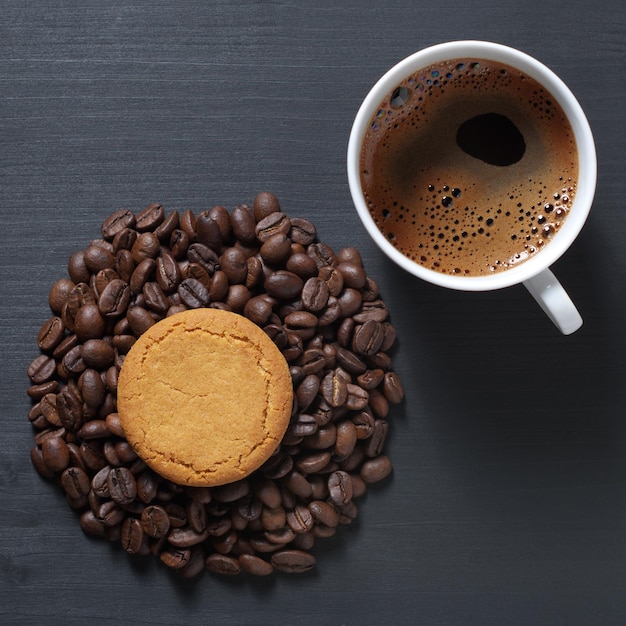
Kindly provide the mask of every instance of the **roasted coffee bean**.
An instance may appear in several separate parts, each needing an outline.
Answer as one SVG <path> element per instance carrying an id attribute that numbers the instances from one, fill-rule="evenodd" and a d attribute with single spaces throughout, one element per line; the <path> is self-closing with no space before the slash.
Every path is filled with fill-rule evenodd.
<path id="1" fill-rule="evenodd" d="M 347 458 L 353 451 L 357 442 L 357 433 L 356 428 L 353 422 L 347 419 L 337 423 L 336 428 L 336 438 L 334 452 L 336 460 Z"/>
<path id="2" fill-rule="evenodd" d="M 140 522 L 137 518 L 129 517 L 123 521 L 121 528 L 121 541 L 122 547 L 128 554 L 140 554 L 144 539 L 144 531 Z"/>
<path id="3" fill-rule="evenodd" d="M 313 223 L 307 220 L 300 218 L 291 218 L 291 229 L 289 233 L 290 238 L 296 243 L 307 246 L 313 243 L 317 237 L 317 230 Z"/>
<path id="4" fill-rule="evenodd" d="M 348 383 L 346 387 L 347 395 L 344 405 L 349 409 L 355 411 L 359 411 L 367 407 L 370 396 L 369 392 L 358 385 Z"/>
<path id="5" fill-rule="evenodd" d="M 351 418 L 355 426 L 356 430 L 357 438 L 362 440 L 364 439 L 368 439 L 372 434 L 374 426 L 374 417 L 367 411 L 362 411 L 360 412 L 355 412 Z"/>
<path id="6" fill-rule="evenodd" d="M 276 234 L 282 234 L 286 240 L 291 228 L 291 221 L 289 217 L 280 211 L 275 211 L 262 218 L 256 225 L 255 230 L 257 239 L 262 243 L 266 242 Z"/>
<path id="7" fill-rule="evenodd" d="M 47 382 L 54 376 L 56 369 L 56 364 L 53 358 L 43 354 L 41 354 L 32 361 L 28 367 L 27 374 L 33 384 L 41 384 Z"/>
<path id="8" fill-rule="evenodd" d="M 169 548 L 160 553 L 160 560 L 167 566 L 175 570 L 179 570 L 184 567 L 189 563 L 191 555 L 191 551 L 189 548 L 183 549 Z"/>
<path id="9" fill-rule="evenodd" d="M 118 504 L 128 504 L 137 496 L 137 486 L 135 478 L 130 470 L 124 467 L 113 468 L 109 474 L 107 479 L 107 483 L 111 499 Z"/>
<path id="10" fill-rule="evenodd" d="M 271 563 L 253 554 L 241 554 L 238 558 L 241 569 L 249 574 L 257 576 L 266 576 L 272 574 L 274 569 Z"/>
<path id="11" fill-rule="evenodd" d="M 259 253 L 264 262 L 271 266 L 278 266 L 284 262 L 291 253 L 291 241 L 283 232 L 277 232 L 266 239 L 260 249 Z"/>
<path id="12" fill-rule="evenodd" d="M 173 231 L 179 227 L 179 215 L 178 211 L 173 211 L 168 214 L 160 225 L 155 228 L 154 233 L 159 239 L 160 241 L 165 243 L 169 242 Z"/>
<path id="13" fill-rule="evenodd" d="M 296 471 L 292 471 L 289 475 L 285 477 L 284 484 L 292 493 L 301 499 L 304 500 L 308 499 L 312 493 L 312 489 L 311 485 L 303 475 Z"/>
<path id="14" fill-rule="evenodd" d="M 284 325 L 288 331 L 296 333 L 304 339 L 309 339 L 315 334 L 318 321 L 318 318 L 313 313 L 306 311 L 296 311 L 285 316 L 284 321 Z"/>
<path id="15" fill-rule="evenodd" d="M 98 302 L 99 311 L 106 317 L 115 317 L 123 314 L 126 310 L 130 301 L 130 297 L 131 293 L 129 285 L 121 279 L 117 279 L 110 282 L 103 291 Z"/>
<path id="16" fill-rule="evenodd" d="M 300 278 L 305 279 L 311 278 L 317 276 L 318 268 L 313 258 L 303 252 L 299 252 L 291 255 L 286 262 L 286 269 L 299 276 Z"/>
<path id="17" fill-rule="evenodd" d="M 337 369 L 335 369 L 327 374 L 322 381 L 321 388 L 322 396 L 331 407 L 337 407 L 341 406 L 345 403 L 348 396 L 348 387 L 346 381 L 343 376 L 341 376 Z"/>
<path id="18" fill-rule="evenodd" d="M 150 470 L 146 470 L 139 475 L 137 479 L 137 495 L 140 501 L 146 504 L 151 503 L 157 495 L 159 482 L 157 476 Z"/>
<path id="19" fill-rule="evenodd" d="M 160 245 L 158 237 L 153 232 L 144 232 L 139 235 L 133 245 L 131 252 L 135 263 L 140 264 L 145 258 L 156 258 L 159 251 Z"/>
<path id="20" fill-rule="evenodd" d="M 41 350 L 45 352 L 52 351 L 63 338 L 65 329 L 61 317 L 55 316 L 48 319 L 42 326 L 37 337 L 37 343 Z"/>
<path id="21" fill-rule="evenodd" d="M 404 391 L 403 386 L 399 377 L 395 372 L 391 371 L 384 374 L 383 391 L 385 397 L 391 404 L 398 404 L 404 399 Z"/>
<path id="22" fill-rule="evenodd" d="M 90 489 L 90 481 L 86 472 L 81 467 L 69 467 L 64 470 L 61 476 L 61 484 L 68 497 L 75 499 L 78 499 L 88 494 Z"/>
<path id="23" fill-rule="evenodd" d="M 120 209 L 109 216 L 104 222 L 101 229 L 102 235 L 105 239 L 110 240 L 121 230 L 125 228 L 134 228 L 136 222 L 134 214 L 129 209 Z"/>
<path id="24" fill-rule="evenodd" d="M 307 280 L 302 289 L 302 303 L 305 309 L 309 311 L 316 312 L 322 311 L 327 305 L 330 293 L 327 283 L 318 277 L 312 277 Z"/>
<path id="25" fill-rule="evenodd" d="M 56 393 L 59 387 L 58 381 L 52 380 L 36 385 L 31 385 L 27 390 L 27 395 L 34 400 L 38 400 L 45 396 L 46 394 L 51 393 Z"/>
<path id="26" fill-rule="evenodd" d="M 233 235 L 239 240 L 245 244 L 249 244 L 255 241 L 256 237 L 256 226 L 253 212 L 250 208 L 244 205 L 239 205 L 231 211 L 231 220 Z"/>
<path id="27" fill-rule="evenodd" d="M 318 277 L 326 283 L 331 296 L 338 297 L 342 292 L 344 285 L 343 275 L 333 266 L 324 266 L 319 269 Z"/>
<path id="28" fill-rule="evenodd" d="M 114 255 L 109 251 L 97 245 L 90 245 L 85 251 L 83 256 L 86 267 L 93 274 L 94 274 L 106 268 L 113 268 L 115 261 Z"/>
<path id="29" fill-rule="evenodd" d="M 137 214 L 135 228 L 138 232 L 153 231 L 162 223 L 165 217 L 165 212 L 162 206 L 158 203 L 152 203 Z"/>
<path id="30" fill-rule="evenodd" d="M 153 258 L 146 258 L 137 264 L 131 275 L 129 283 L 130 290 L 133 295 L 136 295 L 142 292 L 144 284 L 151 279 L 155 272 L 157 263 Z"/>
<path id="31" fill-rule="evenodd" d="M 368 460 L 362 465 L 360 472 L 361 478 L 368 484 L 380 481 L 387 477 L 391 472 L 393 468 L 389 457 L 385 455 L 381 455 Z"/>
<path id="32" fill-rule="evenodd" d="M 212 493 L 213 499 L 219 502 L 234 502 L 243 498 L 249 495 L 251 491 L 250 483 L 245 479 L 239 481 L 233 482 L 223 486 L 215 487 Z"/>
<path id="33" fill-rule="evenodd" d="M 187 253 L 187 256 L 190 262 L 198 264 L 205 269 L 211 277 L 220 267 L 220 259 L 217 253 L 209 247 L 201 243 L 194 243 L 189 246 Z"/>
<path id="34" fill-rule="evenodd" d="M 316 243 L 311 243 L 307 248 L 307 252 L 316 263 L 318 270 L 326 266 L 335 267 L 337 264 L 337 258 L 331 247 L 323 243 L 318 242 Z"/>
<path id="35" fill-rule="evenodd" d="M 337 349 L 337 360 L 338 364 L 352 374 L 358 375 L 366 371 L 367 367 L 366 363 L 363 361 L 356 355 L 352 352 L 341 347 Z"/>
<path id="36" fill-rule="evenodd" d="M 335 471 L 329 475 L 328 480 L 329 500 L 336 505 L 341 506 L 351 501 L 353 496 L 352 485 L 352 480 L 349 474 L 344 471 Z"/>
<path id="37" fill-rule="evenodd" d="M 225 575 L 238 575 L 241 571 L 241 567 L 237 558 L 221 554 L 215 553 L 208 556 L 205 561 L 206 566 L 209 571 L 216 574 Z"/>
<path id="38" fill-rule="evenodd" d="M 178 263 L 170 253 L 163 252 L 156 262 L 156 280 L 163 292 L 168 293 L 175 291 L 178 285 L 182 280 L 180 267 Z"/>
<path id="39" fill-rule="evenodd" d="M 264 285 L 265 289 L 270 296 L 278 298 L 282 300 L 289 300 L 297 297 L 303 289 L 303 282 L 301 278 L 295 274 L 286 270 L 278 270 L 269 275 L 266 279 Z"/>
<path id="40" fill-rule="evenodd" d="M 56 405 L 59 418 L 63 426 L 70 432 L 76 432 L 82 426 L 83 418 L 82 404 L 81 400 L 66 387 L 56 395 Z"/>
<path id="41" fill-rule="evenodd" d="M 277 508 L 281 502 L 281 497 L 280 490 L 274 481 L 268 479 L 263 477 L 259 477 L 254 481 L 253 488 L 254 493 L 258 500 L 271 509 Z"/>
<path id="42" fill-rule="evenodd" d="M 67 278 L 63 278 L 56 281 L 51 288 L 48 295 L 48 302 L 53 314 L 60 315 L 64 305 L 66 304 L 69 294 L 75 285 L 73 281 Z"/>
<path id="43" fill-rule="evenodd" d="M 370 390 L 374 389 L 379 386 L 381 382 L 383 382 L 385 372 L 381 369 L 370 369 L 361 374 L 357 378 L 357 382 L 363 389 Z"/>
<path id="44" fill-rule="evenodd" d="M 369 320 L 373 320 L 379 322 L 384 322 L 388 317 L 388 310 L 385 304 L 382 300 L 378 299 L 370 302 L 363 302 L 363 305 L 360 311 L 354 313 L 355 322 L 362 324 Z"/>
<path id="45" fill-rule="evenodd" d="M 338 297 L 338 299 L 343 317 L 349 317 L 354 316 L 355 321 L 361 321 L 357 319 L 357 315 L 362 305 L 362 297 L 359 291 L 353 288 L 348 287 L 344 287 L 343 291 Z"/>
<path id="46" fill-rule="evenodd" d="M 85 263 L 84 256 L 84 251 L 75 251 L 70 257 L 68 261 L 68 272 L 70 277 L 74 283 L 87 283 L 90 278 L 90 272 Z"/>
<path id="47" fill-rule="evenodd" d="M 137 337 L 144 333 L 150 327 L 155 324 L 155 320 L 145 308 L 136 306 L 128 309 L 126 316 L 129 324 L 132 331 Z"/>
<path id="48" fill-rule="evenodd" d="M 74 318 L 74 331 L 78 339 L 82 342 L 92 339 L 102 337 L 105 331 L 105 320 L 98 307 L 95 303 L 87 304 L 78 310 Z"/>
<path id="49" fill-rule="evenodd" d="M 314 524 L 314 520 L 307 506 L 298 503 L 295 508 L 287 513 L 286 517 L 288 526 L 297 534 L 310 531 Z"/>
<path id="50" fill-rule="evenodd" d="M 112 242 L 112 246 L 113 252 L 116 256 L 116 260 L 117 262 L 118 253 L 123 250 L 130 252 L 135 242 L 138 235 L 137 231 L 131 228 L 126 227 L 117 232 Z"/>
<path id="51" fill-rule="evenodd" d="M 371 458 L 377 457 L 382 453 L 385 443 L 389 426 L 386 420 L 378 419 L 374 421 L 372 429 L 371 435 L 367 440 L 363 449 L 366 455 Z"/>
<path id="52" fill-rule="evenodd" d="M 328 451 L 324 451 L 302 457 L 297 463 L 298 470 L 304 475 L 314 474 L 322 471 L 331 461 L 331 453 Z"/>
<path id="53" fill-rule="evenodd" d="M 97 472 L 107 465 L 107 461 L 103 453 L 103 444 L 97 440 L 92 440 L 90 441 L 83 441 L 80 445 L 80 456 L 85 468 Z"/>
<path id="54" fill-rule="evenodd" d="M 203 532 L 206 528 L 208 519 L 208 515 L 206 509 L 205 504 L 199 500 L 195 500 L 192 498 L 189 502 L 186 508 L 186 514 L 189 525 L 192 529 L 198 533 Z M 211 498 L 209 490 L 209 502 Z M 208 488 L 206 488 L 208 492 Z"/>
<path id="55" fill-rule="evenodd" d="M 115 352 L 112 346 L 106 341 L 102 339 L 89 339 L 79 348 L 81 356 L 86 366 L 100 370 L 103 370 L 112 365 L 115 359 Z"/>
<path id="56" fill-rule="evenodd" d="M 243 312 L 246 317 L 256 324 L 262 327 L 267 323 L 273 311 L 272 304 L 270 300 L 264 296 L 256 296 L 249 299 L 245 304 Z"/>
<path id="57" fill-rule="evenodd" d="M 309 375 L 305 376 L 301 383 L 297 386 L 296 395 L 298 405 L 301 411 L 306 410 L 312 403 L 316 397 L 320 387 L 320 380 L 318 376 L 310 373 Z M 313 433 L 305 433 L 309 435 Z"/>
<path id="58" fill-rule="evenodd" d="M 189 278 L 182 281 L 177 290 L 181 300 L 184 304 L 190 308 L 198 308 L 206 306 L 209 301 L 209 293 L 205 286 L 199 281 L 193 278 Z"/>
<path id="59" fill-rule="evenodd" d="M 254 199 L 253 207 L 255 220 L 258 222 L 268 215 L 272 213 L 280 211 L 280 204 L 277 197 L 272 192 L 259 192 Z"/>
<path id="60" fill-rule="evenodd" d="M 63 374 L 67 377 L 73 376 L 77 377 L 86 369 L 87 365 L 82 356 L 82 346 L 76 346 L 64 355 L 61 364 Z M 93 342 L 98 340 L 89 340 Z"/>
<path id="61" fill-rule="evenodd" d="M 389 412 L 389 403 L 383 393 L 381 393 L 378 389 L 374 389 L 369 392 L 369 408 L 375 416 L 382 419 L 386 418 Z"/>
<path id="62" fill-rule="evenodd" d="M 61 472 L 66 469 L 69 464 L 70 459 L 69 450 L 65 441 L 62 437 L 52 437 L 43 441 L 41 448 L 43 461 L 49 470 L 55 473 Z"/>
<path id="63" fill-rule="evenodd" d="M 365 271 L 362 265 L 349 262 L 342 262 L 337 265 L 337 269 L 343 276 L 345 286 L 357 289 L 365 288 L 367 276 Z"/>
<path id="64" fill-rule="evenodd" d="M 93 419 L 84 424 L 77 433 L 78 437 L 83 440 L 98 439 L 104 439 L 110 437 L 111 434 L 106 425 L 105 420 Z"/>
<path id="65" fill-rule="evenodd" d="M 314 519 L 325 526 L 333 528 L 337 526 L 339 517 L 337 512 L 333 506 L 327 502 L 318 500 L 316 500 L 309 503 L 308 507 Z"/>
<path id="66" fill-rule="evenodd" d="M 172 255 L 175 259 L 182 259 L 187 253 L 187 251 L 192 240 L 190 236 L 182 229 L 175 229 L 172 233 L 170 239 L 170 248 Z"/>
<path id="67" fill-rule="evenodd" d="M 147 308 L 159 314 L 165 314 L 172 303 L 158 283 L 150 281 L 145 283 L 142 290 L 143 295 L 145 299 L 145 304 Z"/>
<path id="68" fill-rule="evenodd" d="M 197 216 L 196 221 L 196 236 L 197 242 L 208 246 L 217 252 L 221 249 L 222 243 L 222 237 L 219 225 L 210 215 L 208 211 L 204 211 Z"/>
<path id="69" fill-rule="evenodd" d="M 88 368 L 81 375 L 79 382 L 82 397 L 86 405 L 91 408 L 95 408 L 99 406 L 103 403 L 105 397 L 106 391 L 104 382 L 99 372 L 94 369 Z"/>
<path id="70" fill-rule="evenodd" d="M 224 303 L 227 309 L 236 312 L 243 312 L 245 306 L 251 297 L 251 292 L 242 284 L 236 284 L 229 287 Z M 214 306 L 218 305 L 214 302 Z"/>
<path id="71" fill-rule="evenodd" d="M 352 348 L 357 354 L 364 355 L 368 355 L 375 354 L 379 351 L 384 339 L 384 328 L 381 323 L 374 320 L 369 320 L 364 323 L 355 327 L 352 342 Z"/>
<path id="72" fill-rule="evenodd" d="M 304 573 L 313 569 L 315 565 L 315 557 L 310 553 L 300 550 L 285 550 L 274 553 L 271 558 L 271 563 L 276 570 L 287 573 Z"/>

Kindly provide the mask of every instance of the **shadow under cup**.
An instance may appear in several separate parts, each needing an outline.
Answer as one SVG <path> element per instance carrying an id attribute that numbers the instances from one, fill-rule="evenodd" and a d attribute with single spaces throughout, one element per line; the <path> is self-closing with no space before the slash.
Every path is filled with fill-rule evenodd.
<path id="1" fill-rule="evenodd" d="M 544 310 L 564 333 L 573 332 L 582 322 L 570 320 L 565 324 L 568 328 L 564 329 L 558 319 L 560 313 L 552 310 L 554 303 L 547 302 L 542 294 L 552 288 L 551 300 L 557 301 L 556 291 L 560 289 L 562 298 L 569 299 L 548 268 L 566 251 L 582 229 L 592 204 L 596 184 L 597 168 L 595 147 L 590 127 L 585 115 L 574 95 L 558 76 L 534 58 L 518 50 L 498 44 L 479 41 L 454 41 L 429 47 L 408 57 L 389 70 L 374 86 L 365 98 L 355 118 L 348 145 L 347 164 L 349 184 L 353 201 L 362 222 L 378 246 L 395 262 L 409 272 L 431 283 L 453 289 L 471 291 L 493 290 L 521 283 L 525 284 Z M 397 249 L 378 228 L 365 199 L 361 181 L 361 154 L 363 142 L 372 120 L 384 100 L 405 80 L 420 70 L 435 64 L 458 59 L 488 60 L 515 68 L 537 81 L 560 106 L 568 119 L 573 131 L 578 157 L 577 189 L 565 220 L 546 246 L 521 263 L 491 274 L 469 276 L 448 274 L 431 269 L 412 260 Z M 542 281 L 533 288 L 532 281 L 542 274 Z M 575 311 L 574 304 L 567 304 Z"/>

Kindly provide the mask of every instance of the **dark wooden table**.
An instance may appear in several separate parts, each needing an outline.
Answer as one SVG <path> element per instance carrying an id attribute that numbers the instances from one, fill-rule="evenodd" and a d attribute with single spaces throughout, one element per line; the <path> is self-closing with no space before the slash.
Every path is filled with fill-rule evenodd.
<path id="1" fill-rule="evenodd" d="M 0 4 L 0 311 L 2 334 L 0 390 L 0 621 L 4 624 L 348 624 L 622 624 L 626 622 L 626 330 L 624 325 L 626 252 L 624 201 L 626 13 L 621 0 L 530 2 L 327 1 L 306 2 L 218 1 L 164 2 L 3 0 Z M 39 478 L 31 467 L 26 367 L 36 354 L 35 335 L 48 313 L 47 294 L 52 282 L 65 275 L 68 255 L 96 237 L 105 215 L 123 206 L 137 210 L 156 200 L 169 209 L 200 211 L 218 203 L 233 207 L 265 189 L 275 191 L 288 214 L 315 220 L 322 240 L 334 247 L 359 246 L 369 273 L 379 282 L 401 339 L 393 359 L 406 387 L 406 403 L 395 412 L 387 449 L 396 467 L 393 476 L 367 493 L 357 523 L 318 545 L 316 572 L 298 577 L 180 580 L 156 562 L 131 559 L 119 547 L 85 538 L 60 491 Z M 584 315 L 585 327 L 570 338 L 559 335 L 522 287 L 484 294 L 458 294 L 427 285 L 395 268 L 372 244 L 352 208 L 345 171 L 345 150 L 353 116 L 371 84 L 396 61 L 427 44 L 458 38 L 490 39 L 521 48 L 551 66 L 569 84 L 588 114 L 598 146 L 599 183 L 592 215 L 578 240 L 554 269 Z"/>

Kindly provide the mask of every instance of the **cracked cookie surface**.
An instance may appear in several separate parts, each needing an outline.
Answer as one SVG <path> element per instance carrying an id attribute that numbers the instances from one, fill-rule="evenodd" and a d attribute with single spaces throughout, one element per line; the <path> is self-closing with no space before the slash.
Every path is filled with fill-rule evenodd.
<path id="1" fill-rule="evenodd" d="M 240 480 L 261 466 L 277 448 L 289 423 L 293 398 L 292 382 L 286 359 L 263 330 L 242 316 L 217 309 L 202 308 L 182 312 L 158 322 L 141 335 L 125 358 L 118 380 L 118 412 L 126 437 L 140 457 L 161 476 L 180 484 L 192 486 L 216 486 Z"/>

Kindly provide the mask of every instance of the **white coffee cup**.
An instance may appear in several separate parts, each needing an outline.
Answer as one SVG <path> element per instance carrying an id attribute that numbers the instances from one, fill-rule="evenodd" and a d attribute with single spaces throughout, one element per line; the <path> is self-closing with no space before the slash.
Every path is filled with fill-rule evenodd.
<path id="1" fill-rule="evenodd" d="M 423 49 L 404 59 L 384 74 L 367 95 L 356 116 L 350 136 L 347 157 L 348 180 L 354 204 L 365 227 L 378 246 L 395 262 L 410 273 L 436 285 L 458 290 L 475 291 L 494 290 L 521 283 L 525 286 L 546 313 L 563 334 L 570 334 L 582 326 L 582 318 L 568 295 L 549 268 L 569 247 L 582 229 L 590 210 L 595 192 L 597 173 L 596 151 L 590 126 L 578 101 L 561 79 L 547 67 L 532 57 L 518 50 L 496 43 L 469 40 L 447 42 Z M 406 78 L 421 69 L 440 62 L 460 58 L 487 59 L 516 68 L 540 83 L 560 105 L 567 117 L 573 130 L 577 147 L 579 166 L 576 193 L 567 218 L 546 246 L 522 263 L 493 274 L 477 276 L 458 276 L 441 273 L 414 262 L 393 246 L 376 225 L 364 198 L 360 174 L 360 159 L 362 143 L 372 118 L 383 99 Z"/>

